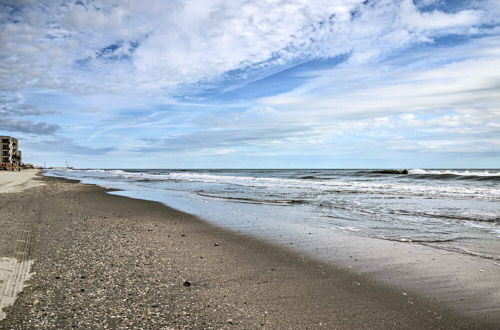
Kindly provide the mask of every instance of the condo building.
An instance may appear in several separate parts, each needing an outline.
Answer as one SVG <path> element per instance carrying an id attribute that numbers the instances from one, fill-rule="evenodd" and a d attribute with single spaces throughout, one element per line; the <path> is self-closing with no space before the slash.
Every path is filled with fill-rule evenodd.
<path id="1" fill-rule="evenodd" d="M 0 169 L 16 170 L 20 170 L 21 166 L 21 152 L 18 148 L 18 139 L 8 136 L 0 136 Z"/>

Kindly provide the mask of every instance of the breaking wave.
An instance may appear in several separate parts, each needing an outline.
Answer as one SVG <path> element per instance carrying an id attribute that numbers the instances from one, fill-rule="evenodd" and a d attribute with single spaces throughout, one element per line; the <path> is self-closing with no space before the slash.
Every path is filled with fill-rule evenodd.
<path id="1" fill-rule="evenodd" d="M 407 175 L 412 178 L 417 179 L 455 180 L 462 180 L 485 181 L 500 182 L 500 170 L 435 170 L 413 169 L 385 169 L 381 170 L 366 170 L 358 171 L 356 174 L 370 176 L 393 175 Z"/>

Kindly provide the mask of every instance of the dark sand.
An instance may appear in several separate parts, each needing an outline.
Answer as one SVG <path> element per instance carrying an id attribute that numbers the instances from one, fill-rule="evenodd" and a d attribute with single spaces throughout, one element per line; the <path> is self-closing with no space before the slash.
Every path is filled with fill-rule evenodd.
<path id="1" fill-rule="evenodd" d="M 35 260 L 32 269 L 35 273 L 13 306 L 7 309 L 7 318 L 0 322 L 0 329 L 65 328 L 95 329 L 106 328 L 190 328 L 195 329 L 220 328 L 317 329 L 444 329 L 497 328 L 485 321 L 455 314 L 427 300 L 409 298 L 397 290 L 385 287 L 348 271 L 314 261 L 270 244 L 213 226 L 201 220 L 158 203 L 131 199 L 107 194 L 105 189 L 54 178 L 43 178 L 47 185 L 15 193 L 0 195 L 0 257 L 15 255 L 15 247 L 21 236 L 32 237 L 23 246 L 29 257 Z"/>

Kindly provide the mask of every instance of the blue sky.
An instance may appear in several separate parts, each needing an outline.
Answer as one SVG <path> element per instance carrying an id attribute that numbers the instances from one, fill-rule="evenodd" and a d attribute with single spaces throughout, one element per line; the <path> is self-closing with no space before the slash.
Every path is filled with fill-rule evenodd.
<path id="1" fill-rule="evenodd" d="M 497 168 L 500 161 L 500 2 L 496 0 L 447 1 L 443 0 L 255 0 L 85 1 L 0 0 L 0 134 L 19 137 L 25 162 L 61 166 L 67 161 L 74 167 L 149 168 L 456 168 L 464 167 Z"/>

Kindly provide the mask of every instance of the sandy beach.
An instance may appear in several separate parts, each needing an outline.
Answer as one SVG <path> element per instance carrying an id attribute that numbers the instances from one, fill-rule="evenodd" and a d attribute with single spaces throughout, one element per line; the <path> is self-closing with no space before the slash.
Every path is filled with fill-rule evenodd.
<path id="1" fill-rule="evenodd" d="M 499 327 L 485 320 L 461 315 L 423 298 L 409 297 L 396 290 L 344 269 L 310 259 L 298 253 L 243 235 L 216 227 L 193 216 L 156 203 L 107 194 L 107 189 L 62 179 L 34 177 L 35 172 L 23 172 L 25 179 L 4 178 L 0 172 L 0 257 L 15 260 L 18 288 L 27 284 L 12 305 L 4 309 L 5 317 L 0 323 L 1 329 L 52 328 L 157 328 L 317 329 L 486 329 Z"/>
<path id="2" fill-rule="evenodd" d="M 33 170 L 13 171 L 4 171 L 0 172 L 0 193 L 13 193 L 20 192 L 26 189 L 42 185 L 41 181 L 35 180 L 35 176 L 41 171 L 32 169 Z"/>

